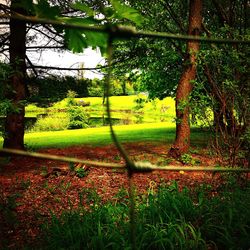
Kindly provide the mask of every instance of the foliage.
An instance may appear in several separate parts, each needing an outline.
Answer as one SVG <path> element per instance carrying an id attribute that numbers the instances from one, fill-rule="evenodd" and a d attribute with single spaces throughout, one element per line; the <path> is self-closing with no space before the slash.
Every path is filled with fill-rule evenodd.
<path id="1" fill-rule="evenodd" d="M 139 81 L 139 91 L 149 91 L 149 98 L 158 98 L 162 99 L 167 96 L 173 95 L 179 80 L 182 64 L 182 59 L 185 48 L 182 43 L 178 42 L 161 39 L 142 38 L 138 39 L 132 39 L 124 41 L 116 41 L 114 47 L 114 61 L 119 62 L 114 66 L 116 75 L 128 75 L 133 82 Z M 162 1 L 155 2 L 153 6 L 149 6 L 146 1 L 141 1 L 129 0 L 130 4 L 139 11 L 149 18 L 145 19 L 142 25 L 144 30 L 177 33 L 184 33 L 186 29 L 186 25 L 187 19 L 182 17 L 187 17 L 187 2 L 183 1 L 178 1 L 172 4 L 160 2 Z M 172 15 L 174 13 L 175 17 L 180 20 L 181 28 L 176 24 L 176 20 Z"/>
<path id="2" fill-rule="evenodd" d="M 218 155 L 228 161 L 229 164 L 233 166 L 237 164 L 237 160 L 241 150 L 245 150 L 244 141 L 244 136 L 249 126 L 250 98 L 249 100 L 250 92 L 249 85 L 247 81 L 247 70 L 249 63 L 247 56 L 249 48 L 243 46 L 219 45 L 214 45 L 212 50 L 208 48 L 202 50 L 199 55 L 199 69 L 205 73 L 200 78 L 200 82 L 194 84 L 194 90 L 192 100 L 192 109 L 193 113 L 204 125 L 209 126 L 214 135 L 214 139 L 212 142 L 212 147 Z M 228 32 L 233 36 L 238 37 L 237 31 L 233 32 L 225 27 L 220 29 L 220 35 L 227 37 Z"/>
<path id="3" fill-rule="evenodd" d="M 139 110 L 143 109 L 147 101 L 147 96 L 143 94 L 138 94 L 136 99 L 135 100 L 134 99 L 135 105 L 134 109 L 137 110 Z"/>
<path id="4" fill-rule="evenodd" d="M 18 111 L 13 105 L 11 101 L 7 97 L 6 99 L 6 95 L 7 89 L 8 91 L 10 87 L 9 82 L 12 71 L 9 65 L 4 63 L 0 62 L 0 83 L 1 81 L 0 88 L 0 101 L 1 99 L 0 106 L 0 116 L 5 116 L 7 112 L 12 111 L 16 112 Z"/>
<path id="5" fill-rule="evenodd" d="M 180 160 L 181 162 L 185 164 L 189 164 L 193 165 L 195 162 L 195 161 L 192 157 L 191 155 L 186 153 L 186 154 L 181 155 Z"/>
<path id="6" fill-rule="evenodd" d="M 34 5 L 34 11 L 37 17 L 44 18 L 55 19 L 62 22 L 67 24 L 80 25 L 91 25 L 89 26 L 97 25 L 95 26 L 101 25 L 105 23 L 111 23 L 113 24 L 120 23 L 122 19 L 124 23 L 133 22 L 140 25 L 142 20 L 142 16 L 134 9 L 128 5 L 124 4 L 117 0 L 113 0 L 109 1 L 109 5 L 95 5 L 98 7 L 93 10 L 90 2 L 82 2 L 78 1 L 73 4 L 71 4 L 71 8 L 75 11 L 81 12 L 83 15 L 80 17 L 76 17 L 61 15 L 59 6 L 51 6 L 47 0 L 43 0 Z M 106 53 L 108 38 L 107 34 L 102 32 L 95 32 L 88 30 L 84 30 L 77 28 L 74 29 L 70 28 L 59 28 L 55 26 L 55 30 L 60 33 L 64 36 L 65 43 L 69 49 L 76 53 L 82 52 L 86 48 L 90 47 L 94 48 L 99 47 L 102 53 Z"/>
<path id="7" fill-rule="evenodd" d="M 175 114 L 174 100 L 171 98 L 165 98 L 162 100 L 157 99 L 151 100 L 145 100 L 145 104 L 143 104 L 143 108 L 137 109 L 137 105 L 134 100 L 140 98 L 146 98 L 145 94 L 140 94 L 136 96 L 135 95 L 127 96 L 111 96 L 110 99 L 111 107 L 113 111 L 112 118 L 119 120 L 122 122 L 138 123 L 138 117 L 140 116 L 143 122 L 154 122 L 163 121 L 172 122 Z M 76 98 L 72 99 L 66 98 L 59 102 L 54 103 L 51 107 L 45 108 L 36 107 L 34 104 L 30 104 L 25 108 L 26 112 L 26 116 L 31 116 L 48 113 L 54 115 L 67 112 L 68 108 L 68 103 L 71 102 L 75 105 L 84 107 L 86 114 L 90 117 L 89 121 L 89 125 L 95 125 L 95 121 L 103 121 L 103 115 L 105 111 L 105 107 L 103 104 L 103 98 L 90 97 L 88 98 Z M 76 96 L 76 93 L 73 95 Z"/>
<path id="8" fill-rule="evenodd" d="M 89 118 L 85 111 L 85 109 L 81 106 L 77 106 L 77 103 L 74 98 L 76 97 L 76 93 L 73 91 L 68 91 L 67 97 L 67 112 L 69 119 L 68 129 L 77 129 L 84 128 L 88 127 L 88 118 Z"/>
<path id="9" fill-rule="evenodd" d="M 15 227 L 19 222 L 17 218 L 17 214 L 15 210 L 18 205 L 19 205 L 17 201 L 16 200 L 19 196 L 20 198 L 20 194 L 17 193 L 9 196 L 8 197 L 4 197 L 4 196 L 1 192 L 0 197 L 0 211 L 1 223 L 0 221 L 1 228 L 2 228 L 5 223 L 9 224 Z M 0 228 L 0 230 L 1 233 L 1 229 Z"/>
<path id="10" fill-rule="evenodd" d="M 67 101 L 66 105 L 67 107 L 76 106 L 77 104 L 76 100 L 75 99 L 77 95 L 78 94 L 74 91 L 70 90 L 68 90 L 67 95 Z"/>
<path id="11" fill-rule="evenodd" d="M 75 169 L 76 175 L 77 177 L 82 178 L 86 176 L 87 176 L 88 172 L 85 168 L 81 167 Z"/>
<path id="12" fill-rule="evenodd" d="M 92 97 L 103 97 L 104 95 L 104 81 L 102 80 L 97 79 L 93 79 L 91 82 L 91 84 L 88 88 L 89 96 Z"/>
<path id="13" fill-rule="evenodd" d="M 44 117 L 42 116 L 39 117 L 34 125 L 31 129 L 32 132 L 37 131 L 55 131 L 66 130 L 69 126 L 69 120 L 68 116 L 62 113 L 60 114 L 50 114 Z"/>
<path id="14" fill-rule="evenodd" d="M 135 225 L 136 249 L 205 249 L 209 246 L 220 249 L 247 249 L 249 246 L 249 230 L 250 216 L 249 212 L 250 190 L 248 186 L 245 190 L 237 187 L 232 192 L 227 189 L 223 192 L 214 197 L 208 197 L 204 186 L 196 191 L 198 195 L 191 194 L 186 187 L 182 191 L 178 191 L 178 185 L 174 183 L 169 186 L 161 186 L 158 192 L 152 193 L 150 190 L 146 196 L 136 197 L 136 221 Z M 109 202 L 101 206 L 99 200 L 94 197 L 94 203 L 91 201 L 91 208 L 87 210 L 82 207 L 77 211 L 65 212 L 59 217 L 53 216 L 51 225 L 50 222 L 44 226 L 44 231 L 46 238 L 44 242 L 46 249 L 72 248 L 77 249 L 117 249 L 122 247 L 124 249 L 130 249 L 129 230 L 129 214 L 127 193 L 122 192 L 115 198 L 121 201 L 113 203 Z"/>
<path id="15" fill-rule="evenodd" d="M 88 116 L 86 113 L 84 108 L 83 107 L 75 106 L 70 106 L 67 111 L 67 112 L 69 116 L 69 124 L 68 128 L 70 129 L 74 129 L 87 128 L 88 126 Z"/>
<path id="16" fill-rule="evenodd" d="M 53 101 L 57 101 L 61 99 L 65 98 L 69 90 L 76 92 L 78 96 L 84 97 L 88 96 L 88 87 L 91 83 L 91 80 L 87 79 L 80 79 L 80 80 L 73 77 L 67 76 L 63 77 L 53 76 L 49 76 L 51 77 L 37 78 L 33 78 L 29 79 L 28 86 L 28 87 L 30 94 L 29 100 L 32 101 L 38 102 L 38 103 L 43 101 L 48 102 L 48 100 Z"/>

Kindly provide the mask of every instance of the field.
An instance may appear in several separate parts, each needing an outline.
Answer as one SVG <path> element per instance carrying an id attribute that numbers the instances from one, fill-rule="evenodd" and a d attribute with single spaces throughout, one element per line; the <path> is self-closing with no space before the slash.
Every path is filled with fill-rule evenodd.
<path id="1" fill-rule="evenodd" d="M 172 121 L 157 122 L 147 121 L 147 123 L 123 125 L 121 124 L 114 126 L 114 130 L 133 161 L 148 162 L 163 167 L 167 165 L 179 167 L 180 171 L 166 171 L 138 172 L 129 180 L 126 169 L 103 168 L 95 167 L 90 164 L 75 164 L 58 161 L 24 157 L 11 157 L 7 156 L 0 158 L 0 249 L 146 249 L 249 249 L 250 227 L 250 195 L 249 174 L 215 173 L 200 171 L 189 172 L 184 168 L 197 166 L 204 167 L 223 167 L 226 163 L 214 154 L 209 145 L 210 134 L 202 129 L 192 128 L 191 147 L 190 152 L 179 159 L 174 159 L 168 156 L 168 152 L 175 135 L 175 127 Z M 82 160 L 124 165 L 124 160 L 112 142 L 108 126 L 71 130 L 51 131 L 26 131 L 25 140 L 27 148 L 32 151 L 54 155 L 78 158 Z M 113 97 L 113 110 L 122 110 L 134 107 L 134 101 L 128 101 L 127 97 L 122 98 L 124 103 Z M 104 111 L 99 97 L 85 100 L 90 102 L 96 113 Z M 56 110 L 65 108 L 67 99 L 49 108 Z M 152 103 L 146 103 L 142 110 L 148 110 L 147 116 L 152 118 Z M 44 111 L 34 106 L 28 106 L 29 111 L 44 113 Z M 166 117 L 173 117 L 173 105 L 167 109 Z M 163 104 L 158 102 L 159 108 Z"/>

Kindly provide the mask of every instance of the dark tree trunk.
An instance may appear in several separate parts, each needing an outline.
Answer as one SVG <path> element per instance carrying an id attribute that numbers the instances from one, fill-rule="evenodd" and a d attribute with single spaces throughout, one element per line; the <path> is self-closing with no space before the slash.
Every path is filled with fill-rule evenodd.
<path id="1" fill-rule="evenodd" d="M 188 106 L 189 99 L 192 89 L 192 80 L 195 80 L 196 76 L 196 55 L 199 51 L 199 42 L 195 41 L 189 41 L 187 44 L 187 57 L 183 65 L 183 72 L 179 81 L 176 94 L 176 138 L 174 143 L 170 151 L 170 155 L 174 157 L 178 157 L 182 154 L 186 153 L 189 149 L 190 145 L 190 134 L 189 111 L 189 104 Z M 202 0 L 191 0 L 189 10 L 189 22 L 188 35 L 199 35 L 202 25 Z"/>
<path id="2" fill-rule="evenodd" d="M 10 59 L 10 63 L 12 71 L 8 83 L 6 95 L 7 98 L 11 100 L 12 104 L 12 108 L 8 111 L 5 123 L 5 135 L 4 142 L 3 146 L 7 148 L 24 149 L 24 106 L 23 101 L 26 95 L 25 92 L 25 80 L 26 68 L 25 59 L 26 49 L 25 45 L 26 35 L 26 23 L 22 21 L 11 19 L 10 22 L 10 44 L 9 49 Z M 18 3 L 20 7 L 21 0 L 12 0 L 11 7 L 12 11 L 14 11 L 25 14 L 23 10 L 14 6 Z"/>

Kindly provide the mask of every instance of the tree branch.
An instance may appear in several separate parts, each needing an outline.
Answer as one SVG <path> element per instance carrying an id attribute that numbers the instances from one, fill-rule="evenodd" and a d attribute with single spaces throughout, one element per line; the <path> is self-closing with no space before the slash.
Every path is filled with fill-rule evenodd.
<path id="1" fill-rule="evenodd" d="M 51 42 L 52 40 L 55 41 L 55 42 L 63 45 L 63 42 L 61 41 L 57 41 L 59 40 L 55 39 L 57 35 L 52 34 L 55 36 L 53 37 L 49 36 L 49 35 L 42 31 L 38 29 L 33 26 L 33 27 L 30 28 L 40 33 L 49 39 L 50 39 Z"/>
<path id="2" fill-rule="evenodd" d="M 72 71 L 89 70 L 97 70 L 105 68 L 107 68 L 107 65 L 97 67 L 81 68 L 80 67 L 78 68 L 61 67 L 50 66 L 36 65 L 32 65 L 32 67 L 28 66 L 27 67 L 27 68 L 31 68 L 46 69 L 55 70 L 68 71 Z"/>
<path id="3" fill-rule="evenodd" d="M 66 49 L 64 46 L 27 46 L 26 48 L 27 50 L 31 49 L 29 50 L 36 49 L 63 49 L 61 50 Z"/>
<path id="4" fill-rule="evenodd" d="M 165 4 L 165 5 L 170 15 L 173 19 L 175 22 L 179 27 L 182 33 L 186 33 L 186 32 L 183 26 L 183 21 L 181 20 L 180 19 L 173 10 L 171 6 L 167 1 Z"/>
<path id="5" fill-rule="evenodd" d="M 37 78 L 38 76 L 38 74 L 34 67 L 34 66 L 26 54 L 25 58 L 26 56 L 26 59 L 28 62 L 30 66 L 30 67 L 34 73 Z M 26 68 L 28 68 L 27 65 Z"/>
<path id="6" fill-rule="evenodd" d="M 220 3 L 216 0 L 212 0 L 213 3 L 218 13 L 219 18 L 222 24 L 226 23 L 229 24 L 229 21 L 227 16 L 223 8 Z"/>

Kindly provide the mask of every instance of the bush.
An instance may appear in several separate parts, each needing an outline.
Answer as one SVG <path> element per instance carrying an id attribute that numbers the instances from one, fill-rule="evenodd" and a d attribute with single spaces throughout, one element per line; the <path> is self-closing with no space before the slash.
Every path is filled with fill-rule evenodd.
<path id="1" fill-rule="evenodd" d="M 88 121 L 89 117 L 86 113 L 83 107 L 77 106 L 72 106 L 70 107 L 69 107 L 67 112 L 69 116 L 69 123 L 68 128 L 71 129 L 77 129 L 84 128 L 88 127 Z"/>
<path id="2" fill-rule="evenodd" d="M 89 91 L 89 96 L 92 97 L 102 97 L 104 94 L 103 88 L 98 86 L 96 87 L 91 87 L 87 90 Z"/>
<path id="3" fill-rule="evenodd" d="M 54 131 L 65 130 L 68 128 L 69 124 L 69 120 L 68 116 L 62 113 L 59 113 L 55 115 L 49 115 L 45 117 L 42 117 L 38 118 L 38 119 L 32 129 L 31 127 L 32 132 L 33 131 Z"/>
<path id="4" fill-rule="evenodd" d="M 141 94 L 138 94 L 136 99 L 134 100 L 135 104 L 134 110 L 135 108 L 135 110 L 139 110 L 143 109 L 147 101 L 147 96 L 145 94 L 139 93 Z"/>

